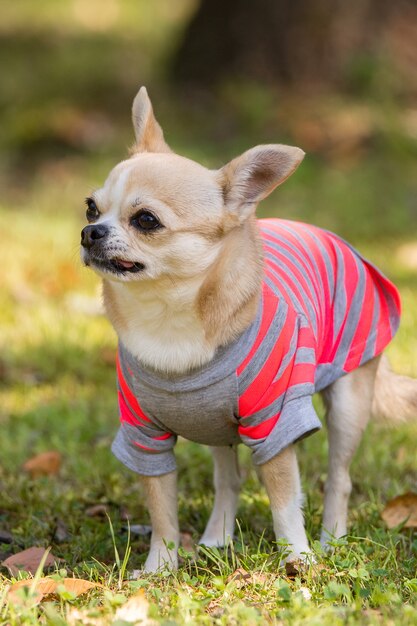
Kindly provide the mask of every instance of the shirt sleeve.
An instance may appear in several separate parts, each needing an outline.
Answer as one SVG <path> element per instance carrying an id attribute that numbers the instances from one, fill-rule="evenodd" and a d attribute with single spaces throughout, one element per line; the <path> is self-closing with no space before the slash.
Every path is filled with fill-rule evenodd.
<path id="1" fill-rule="evenodd" d="M 242 441 L 252 449 L 254 463 L 259 464 L 265 463 L 291 444 L 320 429 L 321 424 L 312 404 L 316 366 L 316 340 L 308 322 L 304 317 L 289 310 L 279 332 L 265 354 L 265 347 L 261 345 L 258 349 L 264 352 L 261 360 L 254 353 L 252 366 L 239 382 L 239 434 Z"/>
<path id="2" fill-rule="evenodd" d="M 119 352 L 117 364 L 119 415 L 120 413 L 120 427 L 112 445 L 112 452 L 118 459 L 130 469 L 142 475 L 160 475 L 176 470 L 176 463 L 173 449 L 176 442 L 176 436 L 172 433 L 166 431 L 158 424 L 153 421 L 145 414 L 132 390 L 132 382 L 133 376 L 123 362 Z"/>

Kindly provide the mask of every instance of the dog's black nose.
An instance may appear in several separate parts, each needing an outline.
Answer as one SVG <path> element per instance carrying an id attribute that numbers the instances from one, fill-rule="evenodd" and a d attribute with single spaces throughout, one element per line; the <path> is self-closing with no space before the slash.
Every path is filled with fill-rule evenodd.
<path id="1" fill-rule="evenodd" d="M 81 245 L 85 248 L 90 249 L 95 244 L 97 240 L 103 239 L 109 232 L 107 227 L 103 225 L 87 225 L 81 232 Z"/>

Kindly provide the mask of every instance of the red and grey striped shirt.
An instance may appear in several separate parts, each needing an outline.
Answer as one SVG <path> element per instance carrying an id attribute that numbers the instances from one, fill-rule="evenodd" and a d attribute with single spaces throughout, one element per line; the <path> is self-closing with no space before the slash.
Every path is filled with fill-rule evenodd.
<path id="1" fill-rule="evenodd" d="M 119 401 L 121 425 L 112 448 L 114 454 L 132 470 L 148 475 L 165 474 L 175 468 L 173 449 L 178 435 L 200 443 L 218 446 L 242 442 L 251 447 L 255 464 L 265 463 L 290 444 L 320 428 L 321 424 L 312 405 L 313 394 L 382 352 L 397 330 L 400 316 L 400 301 L 398 291 L 386 277 L 346 242 L 332 233 L 307 224 L 277 219 L 259 220 L 264 247 L 264 278 L 257 318 L 235 342 L 218 350 L 212 361 L 187 375 L 166 375 L 146 369 L 123 345 L 119 345 L 118 368 Z"/>

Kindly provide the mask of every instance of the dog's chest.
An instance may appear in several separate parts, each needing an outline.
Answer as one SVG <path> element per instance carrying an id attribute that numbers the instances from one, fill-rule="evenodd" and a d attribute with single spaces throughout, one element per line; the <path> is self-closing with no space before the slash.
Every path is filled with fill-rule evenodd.
<path id="1" fill-rule="evenodd" d="M 232 372 L 224 378 L 215 381 L 194 379 L 175 386 L 175 389 L 170 389 L 169 385 L 157 386 L 146 380 L 133 377 L 132 384 L 132 389 L 140 402 L 140 406 L 153 423 L 165 431 L 173 433 L 195 442 L 210 445 L 230 445 L 240 441 L 238 433 L 237 404 L 238 398 L 236 373 Z"/>

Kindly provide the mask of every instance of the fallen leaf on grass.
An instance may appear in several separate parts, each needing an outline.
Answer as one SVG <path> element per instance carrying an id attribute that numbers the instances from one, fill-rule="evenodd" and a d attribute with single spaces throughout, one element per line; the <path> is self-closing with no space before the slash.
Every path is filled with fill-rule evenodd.
<path id="1" fill-rule="evenodd" d="M 224 608 L 221 605 L 221 601 L 218 599 L 214 599 L 216 600 L 212 600 L 206 605 L 205 609 L 210 616 L 214 618 L 220 618 L 224 612 Z"/>
<path id="2" fill-rule="evenodd" d="M 249 584 L 259 584 L 263 585 L 267 581 L 268 575 L 257 572 L 249 573 L 243 568 L 238 568 L 231 574 L 229 576 L 226 581 L 228 583 L 233 582 L 236 586 L 239 589 Z"/>
<path id="3" fill-rule="evenodd" d="M 409 492 L 391 499 L 387 504 L 381 514 L 382 519 L 384 520 L 388 528 L 393 528 L 401 524 L 405 527 L 417 528 L 417 493 Z"/>
<path id="4" fill-rule="evenodd" d="M 63 588 L 75 596 L 78 596 L 84 594 L 94 588 L 103 587 L 99 583 L 95 583 L 87 580 L 72 578 L 67 578 L 57 581 L 47 577 L 39 579 L 35 585 L 33 590 L 35 594 L 36 603 L 39 603 L 45 596 L 56 595 L 58 591 L 58 588 Z M 18 591 L 24 588 L 30 589 L 35 581 L 31 579 L 19 581 L 10 586 L 8 593 L 8 599 L 12 601 L 19 601 Z"/>
<path id="5" fill-rule="evenodd" d="M 31 458 L 23 464 L 23 468 L 33 479 L 39 476 L 52 475 L 57 474 L 61 466 L 62 458 L 60 453 L 56 451 L 49 451 L 47 452 L 41 453 Z"/>
<path id="6" fill-rule="evenodd" d="M 314 577 L 321 574 L 326 568 L 324 564 L 320 564 L 307 562 L 302 559 L 296 559 L 296 560 L 285 562 L 285 568 L 286 576 L 291 579 L 299 577 L 303 580 L 305 579 L 307 574 Z"/>
<path id="7" fill-rule="evenodd" d="M 45 548 L 37 547 L 31 547 L 31 548 L 24 550 L 9 557 L 0 564 L 4 566 L 9 570 L 10 575 L 15 576 L 22 570 L 30 573 L 35 574 L 46 552 Z M 55 557 L 50 551 L 47 555 L 44 565 L 45 567 L 49 567 L 58 563 L 63 560 L 57 557 Z"/>
<path id="8" fill-rule="evenodd" d="M 226 580 L 227 583 L 231 582 L 242 583 L 237 586 L 241 586 L 246 583 L 245 582 L 245 581 L 249 581 L 251 576 L 249 572 L 248 572 L 242 568 L 238 568 L 231 574 L 230 574 Z"/>
<path id="9" fill-rule="evenodd" d="M 143 590 L 129 598 L 125 604 L 118 608 L 113 618 L 110 618 L 97 608 L 86 610 L 79 609 L 74 607 L 69 610 L 66 616 L 68 626 L 78 626 L 81 624 L 87 626 L 107 626 L 111 623 L 114 624 L 118 623 L 133 626 L 157 626 L 156 622 L 148 617 L 149 605 L 145 597 Z"/>
<path id="10" fill-rule="evenodd" d="M 77 596 L 81 595 L 85 593 L 94 588 L 102 588 L 102 585 L 98 583 L 76 578 L 65 578 L 61 581 L 57 582 L 57 586 L 62 585 L 64 586 L 65 590 Z"/>
<path id="11" fill-rule="evenodd" d="M 145 597 L 144 591 L 140 590 L 139 592 L 129 598 L 126 603 L 117 609 L 115 616 L 115 620 L 120 620 L 132 624 L 139 624 L 142 626 L 153 626 L 156 622 L 148 618 L 149 604 Z"/>
<path id="12" fill-rule="evenodd" d="M 104 517 L 107 515 L 108 509 L 106 505 L 104 504 L 98 504 L 89 507 L 85 510 L 85 514 L 89 517 Z"/>
<path id="13" fill-rule="evenodd" d="M 303 561 L 299 560 L 295 560 L 293 561 L 289 561 L 285 563 L 285 568 L 286 576 L 291 579 L 293 579 L 299 576 L 304 570 L 305 572 L 305 565 Z"/>

